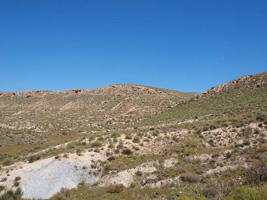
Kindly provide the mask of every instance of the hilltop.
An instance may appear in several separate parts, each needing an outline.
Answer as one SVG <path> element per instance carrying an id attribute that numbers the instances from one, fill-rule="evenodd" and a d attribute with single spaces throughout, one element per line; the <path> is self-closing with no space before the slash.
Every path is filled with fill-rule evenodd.
<path id="1" fill-rule="evenodd" d="M 1 122 L 0 126 L 9 127 L 16 127 L 16 129 L 27 129 L 43 131 L 50 129 L 65 129 L 79 127 L 97 126 L 100 124 L 130 123 L 139 119 L 145 116 L 150 116 L 166 110 L 170 107 L 176 106 L 179 102 L 187 100 L 196 95 L 196 93 L 187 93 L 137 85 L 126 84 L 122 85 L 113 85 L 93 90 L 84 90 L 80 89 L 60 92 L 46 91 L 28 91 L 20 93 L 16 92 L 12 93 L 0 93 Z"/>
<path id="2" fill-rule="evenodd" d="M 249 115 L 254 115 L 266 112 L 266 108 L 267 90 L 266 84 L 267 80 L 267 72 L 263 72 L 265 73 L 255 75 L 245 76 L 210 89 L 202 93 L 197 95 L 191 99 L 187 102 L 182 102 L 172 109 L 148 119 L 151 121 L 177 119 L 181 120 L 200 118 L 210 118 L 212 119 L 225 117 L 236 118 L 245 118 Z"/>

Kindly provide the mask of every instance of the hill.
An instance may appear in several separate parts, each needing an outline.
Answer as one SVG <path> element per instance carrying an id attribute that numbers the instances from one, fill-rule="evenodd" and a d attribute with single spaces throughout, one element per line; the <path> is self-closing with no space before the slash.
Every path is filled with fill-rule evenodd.
<path id="1" fill-rule="evenodd" d="M 267 71 L 261 74 L 246 76 L 210 89 L 201 94 L 187 93 L 137 85 L 114 85 L 92 90 L 74 90 L 61 92 L 43 91 L 35 91 L 20 93 L 2 93 L 0 99 L 1 117 L 0 142 L 0 160 L 2 164 L 0 171 L 0 199 L 15 198 L 15 194 L 26 199 L 64 199 L 68 200 L 91 199 L 139 199 L 143 200 L 152 199 L 204 199 L 252 199 L 263 200 L 267 198 L 267 158 L 266 154 L 267 148 Z M 7 192 L 11 189 L 16 193 Z"/>
<path id="2" fill-rule="evenodd" d="M 8 135 L 4 134 L 0 134 L 0 138 L 2 142 L 2 146 L 18 145 L 26 145 L 49 144 L 49 142 L 56 142 L 55 137 L 59 138 L 59 143 L 63 141 L 61 138 L 62 134 L 67 135 L 65 138 L 72 135 L 76 136 L 76 133 L 98 129 L 102 127 L 111 127 L 117 125 L 130 125 L 137 122 L 141 119 L 147 116 L 151 116 L 169 109 L 182 101 L 185 101 L 195 96 L 197 93 L 186 93 L 164 89 L 131 84 L 123 84 L 119 85 L 113 85 L 100 88 L 93 90 L 85 90 L 81 89 L 59 92 L 50 91 L 46 90 L 42 91 L 28 91 L 21 93 L 16 92 L 12 93 L 1 92 L 0 97 L 0 133 L 8 132 Z"/>
<path id="3" fill-rule="evenodd" d="M 4 93 L 0 94 L 0 106 L 1 126 L 6 127 L 16 127 L 16 129 L 31 129 L 35 130 L 46 131 L 51 128 L 56 129 L 64 129 L 80 127 L 96 126 L 105 123 L 109 124 L 122 123 L 129 123 L 137 120 L 145 116 L 150 116 L 162 111 L 167 110 L 168 106 L 174 106 L 179 102 L 187 100 L 196 95 L 193 93 L 186 93 L 137 85 L 126 85 L 114 85 L 92 90 L 73 90 L 61 92 L 43 91 L 29 91 L 22 93 Z"/>
<path id="4" fill-rule="evenodd" d="M 187 119 L 204 118 L 216 119 L 217 118 L 236 118 L 240 119 L 246 118 L 250 116 L 261 115 L 265 115 L 267 108 L 267 72 L 263 72 L 265 73 L 255 75 L 245 76 L 221 85 L 210 89 L 201 94 L 198 95 L 189 100 L 189 102 L 181 102 L 174 108 L 158 115 L 148 119 L 147 121 L 169 120 L 174 119 L 183 120 Z"/>

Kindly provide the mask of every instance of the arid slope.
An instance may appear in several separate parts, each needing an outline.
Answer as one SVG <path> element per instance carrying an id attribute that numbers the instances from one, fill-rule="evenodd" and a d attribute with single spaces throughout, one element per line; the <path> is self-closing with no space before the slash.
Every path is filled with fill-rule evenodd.
<path id="1" fill-rule="evenodd" d="M 45 131 L 49 129 L 66 129 L 78 127 L 90 127 L 102 124 L 130 123 L 146 116 L 150 116 L 176 105 L 181 101 L 185 101 L 196 95 L 195 93 L 186 93 L 137 85 L 124 84 L 126 85 L 114 85 L 92 90 L 74 90 L 61 92 L 43 91 L 29 91 L 22 93 L 0 93 L 0 126 L 12 129 L 27 129 Z"/>
<path id="2" fill-rule="evenodd" d="M 159 199 L 185 200 L 190 199 L 214 200 L 223 199 L 250 199 L 265 200 L 267 196 L 267 117 L 267 72 L 260 74 L 242 77 L 211 89 L 199 95 L 185 93 L 136 85 L 115 85 L 93 90 L 75 90 L 63 92 L 57 92 L 45 91 L 9 94 L 3 93 L 0 98 L 1 106 L 1 125 L 0 134 L 1 138 L 0 158 L 2 165 L 0 172 L 0 186 L 3 195 L 8 195 L 7 190 L 11 188 L 14 192 L 20 184 L 25 198 L 49 198 L 53 200 L 64 199 L 68 200 L 91 199 L 138 199 L 142 200 Z M 63 176 L 58 172 L 60 167 L 69 173 L 67 177 Z M 39 193 L 36 189 L 38 184 L 42 186 Z M 43 176 L 39 176 L 39 171 L 44 171 Z M 49 189 L 50 185 L 56 186 L 53 190 Z M 54 174 L 56 178 L 51 178 L 50 174 Z M 36 188 L 32 193 L 32 188 Z"/>

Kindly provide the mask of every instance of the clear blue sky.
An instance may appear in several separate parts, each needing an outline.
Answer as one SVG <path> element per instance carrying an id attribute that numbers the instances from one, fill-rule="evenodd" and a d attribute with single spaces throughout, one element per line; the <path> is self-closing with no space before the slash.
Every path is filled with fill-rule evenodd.
<path id="1" fill-rule="evenodd" d="M 44 89 L 57 90 L 64 90 L 80 88 L 87 88 L 91 89 L 111 84 L 126 83 L 134 83 L 184 91 L 202 92 L 210 87 L 218 85 L 244 75 L 254 74 L 266 71 L 267 67 L 267 0 L 261 0 L 0 0 L 0 91 L 18 91 Z"/>

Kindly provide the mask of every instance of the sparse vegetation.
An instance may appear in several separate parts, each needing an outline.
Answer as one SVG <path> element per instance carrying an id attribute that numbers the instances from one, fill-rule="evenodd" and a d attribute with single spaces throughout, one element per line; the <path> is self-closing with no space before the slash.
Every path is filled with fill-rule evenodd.
<path id="1" fill-rule="evenodd" d="M 7 159 L 3 161 L 2 164 L 4 166 L 8 166 L 12 164 L 12 160 L 8 159 Z"/>
<path id="2" fill-rule="evenodd" d="M 267 182 L 267 163 L 263 161 L 261 161 L 261 163 L 254 166 L 247 170 L 246 174 L 246 179 L 248 183 L 253 184 L 263 184 Z"/>
<path id="3" fill-rule="evenodd" d="M 75 165 L 75 171 L 102 178 L 93 185 L 86 184 L 82 180 L 76 189 L 63 189 L 51 198 L 64 200 L 95 199 L 190 199 L 215 199 L 253 199 L 266 199 L 266 132 L 267 128 L 266 91 L 266 73 L 235 82 L 200 95 L 182 93 L 140 86 L 118 86 L 90 91 L 79 92 L 74 94 L 60 93 L 56 94 L 52 92 L 36 98 L 13 97 L 13 105 L 4 97 L 0 96 L 0 101 L 4 101 L 5 106 L 11 106 L 18 105 L 16 112 L 25 110 L 24 106 L 30 103 L 35 106 L 42 99 L 44 104 L 48 101 L 52 106 L 46 112 L 42 111 L 36 113 L 29 110 L 29 116 L 22 112 L 19 121 L 30 121 L 33 128 L 13 129 L 0 127 L 0 132 L 2 141 L 0 145 L 1 176 L 0 192 L 3 191 L 0 200 L 14 199 L 15 192 L 8 191 L 7 182 L 11 183 L 13 190 L 22 186 L 23 182 L 19 176 L 14 179 L 13 173 L 19 169 L 10 165 L 23 161 L 31 163 L 44 158 L 51 158 L 54 163 L 73 161 L 81 159 L 91 162 L 91 166 L 85 164 L 81 166 Z M 0 116 L 10 116 L 0 123 L 10 126 L 14 125 L 15 119 L 5 110 L 0 110 Z M 131 91 L 127 95 L 127 101 L 124 100 L 125 91 Z M 124 177 L 128 178 L 124 187 Z M 18 200 L 22 190 L 18 190 Z M 261 83 L 259 88 L 256 83 Z M 164 95 L 158 93 L 163 91 Z"/>
<path id="4" fill-rule="evenodd" d="M 23 194 L 21 188 L 17 188 L 15 192 L 14 192 L 11 190 L 6 191 L 5 193 L 0 196 L 0 200 L 17 200 L 21 199 L 21 198 Z"/>

